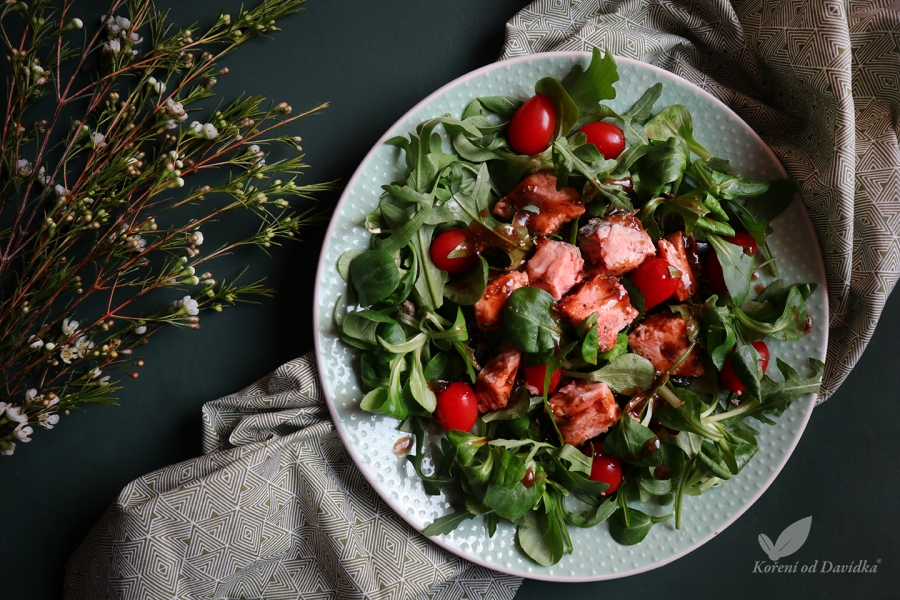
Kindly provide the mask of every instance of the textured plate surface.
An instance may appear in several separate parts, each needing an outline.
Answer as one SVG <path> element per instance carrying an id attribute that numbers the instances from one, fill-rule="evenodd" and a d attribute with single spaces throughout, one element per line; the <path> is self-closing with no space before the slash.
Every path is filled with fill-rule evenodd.
<path id="1" fill-rule="evenodd" d="M 367 248 L 370 238 L 363 225 L 366 215 L 378 206 L 382 186 L 404 177 L 405 164 L 399 150 L 382 144 L 389 137 L 408 134 L 424 119 L 449 114 L 458 118 L 469 101 L 480 96 L 496 95 L 531 96 L 535 82 L 543 76 L 563 77 L 575 63 L 587 66 L 591 55 L 579 52 L 542 53 L 493 64 L 454 80 L 422 101 L 391 127 L 358 168 L 337 205 L 324 241 L 316 281 L 314 319 L 319 374 L 334 422 L 353 459 L 374 488 L 397 513 L 419 531 L 451 508 L 444 496 L 426 496 L 412 466 L 391 451 L 394 444 L 403 434 L 395 430 L 398 421 L 362 412 L 358 406 L 363 395 L 358 374 L 358 352 L 340 342 L 332 320 L 333 310 L 347 288 L 334 266 L 344 250 Z M 486 567 L 530 578 L 573 582 L 617 578 L 659 567 L 702 545 L 740 516 L 775 479 L 801 437 L 815 402 L 815 395 L 799 398 L 773 427 L 762 426 L 757 456 L 742 472 L 722 488 L 716 488 L 699 497 L 687 497 L 680 531 L 671 522 L 655 525 L 643 543 L 625 548 L 612 540 L 604 523 L 592 529 L 569 527 L 575 551 L 550 568 L 539 566 L 520 552 L 514 543 L 514 526 L 502 522 L 493 538 L 487 538 L 480 518 L 465 523 L 462 528 L 433 540 L 451 551 Z M 766 180 L 785 176 L 784 170 L 770 150 L 744 122 L 714 97 L 669 72 L 629 59 L 617 58 L 620 80 L 616 83 L 617 99 L 607 102 L 618 111 L 626 110 L 649 86 L 661 81 L 665 87 L 656 109 L 680 102 L 693 114 L 695 138 L 715 155 L 729 159 L 736 168 L 755 178 Z M 775 232 L 769 239 L 784 279 L 789 282 L 816 282 L 818 289 L 807 302 L 815 325 L 811 333 L 795 344 L 768 342 L 771 352 L 805 373 L 809 371 L 807 355 L 824 361 L 827 336 L 826 280 L 816 237 L 803 204 L 798 200 L 772 224 Z"/>

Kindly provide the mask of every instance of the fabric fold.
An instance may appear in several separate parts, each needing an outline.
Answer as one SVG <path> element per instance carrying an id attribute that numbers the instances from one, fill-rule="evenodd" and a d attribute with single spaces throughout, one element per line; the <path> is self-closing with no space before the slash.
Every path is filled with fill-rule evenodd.
<path id="1" fill-rule="evenodd" d="M 332 423 L 317 383 L 314 357 L 307 355 L 290 362 L 241 392 L 206 404 L 203 408 L 205 455 L 145 475 L 127 486 L 75 554 L 67 568 L 66 599 L 116 598 L 148 600 L 177 598 L 252 599 L 446 599 L 511 600 L 522 579 L 499 574 L 470 563 L 438 547 L 399 518 L 369 485 L 348 455 Z"/>

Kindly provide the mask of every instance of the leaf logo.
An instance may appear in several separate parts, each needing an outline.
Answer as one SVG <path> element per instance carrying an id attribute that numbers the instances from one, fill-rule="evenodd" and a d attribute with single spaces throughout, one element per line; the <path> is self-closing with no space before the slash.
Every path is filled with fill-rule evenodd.
<path id="1" fill-rule="evenodd" d="M 781 558 L 785 557 L 799 550 L 805 542 L 808 536 L 811 526 L 811 515 L 796 522 L 785 529 L 778 537 L 777 541 L 773 544 L 769 538 L 764 534 L 760 534 L 758 539 L 761 547 L 771 560 L 776 562 Z"/>

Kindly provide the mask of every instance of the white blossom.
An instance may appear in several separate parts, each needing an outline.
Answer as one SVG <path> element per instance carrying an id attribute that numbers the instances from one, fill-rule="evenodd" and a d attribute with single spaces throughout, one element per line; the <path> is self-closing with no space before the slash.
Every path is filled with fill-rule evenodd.
<path id="1" fill-rule="evenodd" d="M 61 347 L 59 355 L 61 360 L 66 364 L 71 364 L 72 360 L 76 360 L 79 358 L 77 350 L 73 345 L 66 344 Z"/>
<path id="2" fill-rule="evenodd" d="M 57 196 L 67 196 L 70 192 L 69 190 L 61 185 L 58 184 L 54 186 L 54 190 Z"/>
<path id="3" fill-rule="evenodd" d="M 195 230 L 188 238 L 189 244 L 196 246 L 202 245 L 204 241 L 204 237 L 201 231 Z"/>
<path id="4" fill-rule="evenodd" d="M 94 132 L 90 134 L 90 141 L 92 146 L 96 148 L 97 147 L 101 148 L 107 145 L 105 141 L 105 135 L 99 132 Z"/>
<path id="5" fill-rule="evenodd" d="M 0 441 L 0 455 L 5 456 L 9 456 L 13 455 L 16 447 L 15 443 L 12 442 Z"/>
<path id="6" fill-rule="evenodd" d="M 70 318 L 63 319 L 62 328 L 62 332 L 67 338 L 73 336 L 78 330 L 79 322 L 75 321 Z"/>
<path id="7" fill-rule="evenodd" d="M 131 27 L 131 23 L 129 19 L 117 16 L 115 17 L 110 16 L 108 19 L 106 15 L 101 16 L 101 23 L 105 24 L 108 32 L 111 37 L 119 34 L 122 30 L 126 30 Z"/>
<path id="8" fill-rule="evenodd" d="M 39 349 L 44 346 L 44 342 L 39 338 L 35 336 L 31 336 L 29 339 L 29 347 L 32 349 Z"/>
<path id="9" fill-rule="evenodd" d="M 165 107 L 166 111 L 171 115 L 177 118 L 182 121 L 187 119 L 187 114 L 183 106 L 183 104 L 174 100 L 171 97 L 166 100 Z"/>
<path id="10" fill-rule="evenodd" d="M 139 235 L 133 235 L 131 244 L 134 251 L 139 253 L 143 252 L 145 248 L 147 243 L 146 239 Z"/>
<path id="11" fill-rule="evenodd" d="M 52 351 L 56 346 L 56 344 L 52 342 L 47 342 L 44 347 L 46 351 Z"/>
<path id="12" fill-rule="evenodd" d="M 74 346 L 79 358 L 83 358 L 94 348 L 95 344 L 88 339 L 87 336 L 81 336 L 74 341 Z"/>
<path id="13" fill-rule="evenodd" d="M 137 44 L 142 42 L 143 38 L 135 31 L 128 32 L 122 31 L 121 33 L 121 37 L 131 44 Z"/>
<path id="14" fill-rule="evenodd" d="M 46 173 L 45 167 L 41 166 L 38 171 L 37 178 L 38 181 L 41 185 L 46 187 L 50 182 L 50 177 Z"/>
<path id="15" fill-rule="evenodd" d="M 113 39 L 104 43 L 103 46 L 104 51 L 115 54 L 119 53 L 121 49 L 121 45 L 119 39 Z"/>
<path id="16" fill-rule="evenodd" d="M 7 405 L 6 412 L 6 416 L 9 420 L 14 421 L 22 425 L 27 424 L 29 419 L 27 415 L 21 414 L 21 408 L 17 405 Z"/>
<path id="17" fill-rule="evenodd" d="M 214 125 L 210 123 L 206 123 L 203 127 L 203 131 L 208 139 L 215 139 L 219 135 L 217 130 Z"/>
<path id="18" fill-rule="evenodd" d="M 31 441 L 31 439 L 29 436 L 33 434 L 33 428 L 27 425 L 19 425 L 14 431 L 16 438 L 23 443 L 27 443 Z"/>
<path id="19" fill-rule="evenodd" d="M 63 319 L 62 329 L 63 333 L 66 337 L 72 337 L 78 329 L 78 321 L 74 321 L 70 318 L 66 319 Z"/>
<path id="20" fill-rule="evenodd" d="M 199 134 L 203 129 L 203 125 L 198 121 L 193 121 L 190 125 L 190 126 L 194 131 L 195 134 Z"/>
<path id="21" fill-rule="evenodd" d="M 38 395 L 38 391 L 34 388 L 29 388 L 25 393 L 25 400 L 26 404 L 28 403 L 32 403 L 45 397 L 42 395 Z"/>
<path id="22" fill-rule="evenodd" d="M 141 335 L 145 334 L 147 330 L 147 326 L 145 325 L 140 325 L 134 329 L 134 332 L 139 335 Z"/>
<path id="23" fill-rule="evenodd" d="M 56 413 L 42 413 L 39 417 L 39 425 L 47 429 L 52 429 L 59 421 L 59 415 Z"/>
<path id="24" fill-rule="evenodd" d="M 180 300 L 175 302 L 176 307 L 184 308 L 189 316 L 194 316 L 199 314 L 199 309 L 197 301 L 193 299 L 190 295 L 186 295 Z"/>
<path id="25" fill-rule="evenodd" d="M 26 159 L 18 159 L 16 164 L 16 168 L 18 175 L 24 177 L 31 176 L 33 169 L 33 164 Z"/>

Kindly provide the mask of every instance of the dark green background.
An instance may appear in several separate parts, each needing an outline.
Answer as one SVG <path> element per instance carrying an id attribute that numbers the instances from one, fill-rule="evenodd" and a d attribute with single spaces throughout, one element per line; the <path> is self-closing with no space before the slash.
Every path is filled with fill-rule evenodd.
<path id="1" fill-rule="evenodd" d="M 61 594 L 63 569 L 68 557 L 124 485 L 136 476 L 200 454 L 200 406 L 205 402 L 236 391 L 290 359 L 312 349 L 311 309 L 317 256 L 323 227 L 307 232 L 305 242 L 274 251 L 270 261 L 260 254 L 231 257 L 231 270 L 247 263 L 279 291 L 277 297 L 260 305 L 240 307 L 203 318 L 201 331 L 165 331 L 148 346 L 140 380 L 127 382 L 118 407 L 99 407 L 63 418 L 55 431 L 38 431 L 32 444 L 20 447 L 15 457 L 0 459 L 0 485 L 3 507 L 0 520 L 0 598 L 55 598 Z M 895 338 L 900 332 L 900 299 L 888 303 L 877 334 L 851 377 L 832 400 L 815 411 L 805 435 L 778 480 L 746 514 L 714 540 L 679 561 L 652 572 L 612 582 L 572 585 L 526 581 L 516 597 L 520 600 L 565 594 L 583 598 L 618 597 L 797 597 L 809 598 L 898 597 L 893 585 L 898 557 L 897 464 L 896 433 L 900 363 Z M 325 114 L 297 125 L 291 132 L 302 135 L 309 163 L 308 182 L 349 177 L 369 148 L 392 123 L 420 99 L 448 81 L 496 59 L 503 41 L 504 22 L 527 3 L 523 0 L 391 1 L 310 0 L 304 13 L 287 18 L 274 40 L 254 40 L 225 60 L 232 74 L 221 78 L 216 91 L 228 99 L 245 91 L 291 102 L 296 110 L 327 100 L 332 104 Z M 812 514 L 810 539 L 792 558 L 806 564 L 816 559 L 842 563 L 866 559 L 880 571 L 873 575 L 752 574 L 754 561 L 766 559 L 756 540 L 761 532 L 774 539 L 786 526 Z M 176 7 L 173 17 L 180 23 L 210 20 L 220 5 L 199 1 L 161 4 Z M 78 15 L 92 25 L 108 4 L 98 0 L 83 1 Z M 338 195 L 322 198 L 329 207 Z"/>

